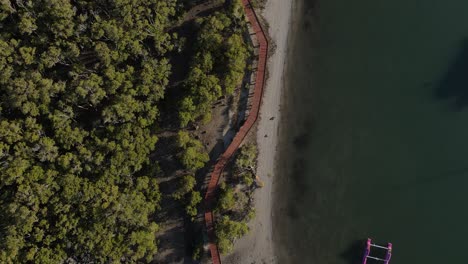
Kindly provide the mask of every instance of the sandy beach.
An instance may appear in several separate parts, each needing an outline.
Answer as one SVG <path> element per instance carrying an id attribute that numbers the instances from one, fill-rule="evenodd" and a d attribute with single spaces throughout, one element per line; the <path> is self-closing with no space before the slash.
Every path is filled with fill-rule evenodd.
<path id="1" fill-rule="evenodd" d="M 292 4 L 293 0 L 268 0 L 265 8 L 262 13 L 269 25 L 268 33 L 272 40 L 269 46 L 274 47 L 274 52 L 268 61 L 268 77 L 260 111 L 260 118 L 258 123 L 257 140 L 259 150 L 257 174 L 264 183 L 264 187 L 256 191 L 254 199 L 256 212 L 256 216 L 249 224 L 251 230 L 248 235 L 235 242 L 235 250 L 229 255 L 224 256 L 223 263 L 234 264 L 244 263 L 248 264 L 253 263 L 275 263 L 274 247 L 272 237 L 272 200 L 273 180 L 275 176 L 275 160 L 277 156 L 277 151 L 279 124 L 281 120 L 280 113 L 280 108 L 284 85 L 283 76 L 286 62 L 288 38 L 291 20 Z"/>

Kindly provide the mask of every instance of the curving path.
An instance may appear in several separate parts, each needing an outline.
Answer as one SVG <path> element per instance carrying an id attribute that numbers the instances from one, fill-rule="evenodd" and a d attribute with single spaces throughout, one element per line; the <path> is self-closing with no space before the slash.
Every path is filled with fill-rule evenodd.
<path id="1" fill-rule="evenodd" d="M 214 226 L 214 217 L 213 210 L 215 203 L 215 192 L 222 173 L 226 165 L 240 145 L 258 118 L 259 112 L 265 81 L 268 44 L 266 36 L 261 26 L 257 16 L 249 0 L 242 0 L 244 10 L 254 32 L 258 43 L 258 60 L 252 105 L 249 115 L 246 121 L 241 127 L 226 150 L 217 161 L 211 174 L 205 197 L 205 203 L 206 209 L 204 217 L 209 241 L 209 247 L 213 264 L 221 264 L 221 259 L 219 251 L 215 241 L 216 241 Z"/>

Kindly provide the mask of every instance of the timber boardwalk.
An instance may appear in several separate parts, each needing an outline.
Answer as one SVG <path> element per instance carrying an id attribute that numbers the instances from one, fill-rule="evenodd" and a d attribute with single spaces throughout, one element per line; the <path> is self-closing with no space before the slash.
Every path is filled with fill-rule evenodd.
<path id="1" fill-rule="evenodd" d="M 215 192 L 218 186 L 219 180 L 224 169 L 228 162 L 232 157 L 258 118 L 262 98 L 266 75 L 266 68 L 268 48 L 268 42 L 265 34 L 261 26 L 258 18 L 249 0 L 242 0 L 242 2 L 246 16 L 254 32 L 258 45 L 258 60 L 252 105 L 247 119 L 236 134 L 226 150 L 217 161 L 211 174 L 205 197 L 205 205 L 206 209 L 204 217 L 209 243 L 209 247 L 213 264 L 221 264 L 221 258 L 216 242 L 214 226 L 215 219 L 212 211 L 215 203 Z"/>

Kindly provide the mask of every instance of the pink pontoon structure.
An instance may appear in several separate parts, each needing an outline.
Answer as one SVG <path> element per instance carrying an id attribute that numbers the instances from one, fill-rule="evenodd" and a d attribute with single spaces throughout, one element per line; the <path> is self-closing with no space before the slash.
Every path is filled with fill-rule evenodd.
<path id="1" fill-rule="evenodd" d="M 371 259 L 383 262 L 383 264 L 389 264 L 392 254 L 392 243 L 388 243 L 387 247 L 375 244 L 373 244 L 371 239 L 369 238 L 368 237 L 365 250 L 363 258 L 362 264 L 367 264 L 368 259 Z M 374 248 L 372 247 L 386 250 L 386 253 L 385 258 L 380 258 L 373 256 L 369 255 L 371 254 L 371 249 Z"/>

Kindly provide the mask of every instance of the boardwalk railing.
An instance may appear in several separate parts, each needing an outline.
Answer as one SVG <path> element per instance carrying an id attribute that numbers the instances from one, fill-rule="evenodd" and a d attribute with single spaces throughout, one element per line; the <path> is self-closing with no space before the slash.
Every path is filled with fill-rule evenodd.
<path id="1" fill-rule="evenodd" d="M 209 243 L 209 248 L 213 264 L 221 264 L 221 257 L 216 242 L 214 226 L 214 217 L 213 210 L 215 202 L 215 192 L 218 186 L 219 180 L 224 169 L 228 162 L 232 157 L 256 121 L 259 115 L 259 111 L 263 93 L 266 75 L 266 64 L 267 60 L 268 44 L 266 36 L 261 26 L 258 18 L 249 0 L 242 0 L 245 13 L 255 34 L 258 44 L 258 65 L 256 71 L 256 76 L 254 88 L 254 93 L 252 101 L 252 106 L 246 121 L 241 127 L 226 150 L 217 161 L 211 174 L 205 197 L 205 203 L 206 209 L 204 217 Z"/>

